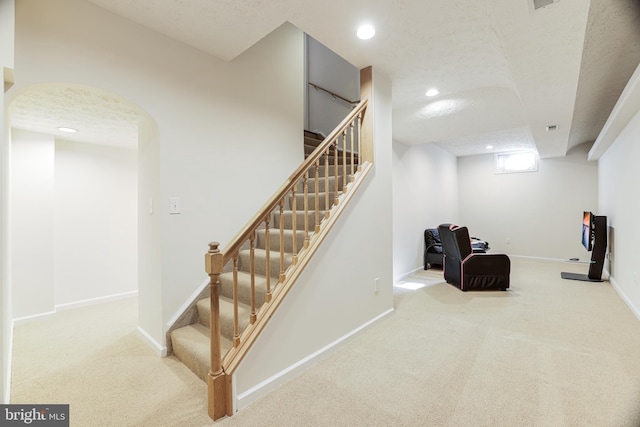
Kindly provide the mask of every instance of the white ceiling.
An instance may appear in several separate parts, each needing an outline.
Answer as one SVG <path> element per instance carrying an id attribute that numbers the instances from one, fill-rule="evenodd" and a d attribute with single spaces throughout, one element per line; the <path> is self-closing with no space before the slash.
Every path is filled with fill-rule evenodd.
<path id="1" fill-rule="evenodd" d="M 87 0 L 96 5 L 225 60 L 231 60 L 287 20 L 345 58 L 359 68 L 371 65 L 391 78 L 393 89 L 393 138 L 406 144 L 435 143 L 457 156 L 509 150 L 536 149 L 542 157 L 562 156 L 574 146 L 595 140 L 624 86 L 640 61 L 640 2 L 633 0 L 558 0 L 544 8 L 534 10 L 532 0 L 213 0 Z M 355 38 L 356 28 L 363 22 L 373 23 L 378 33 L 372 40 L 364 41 Z M 441 93 L 433 98 L 425 98 L 425 90 L 436 86 Z M 545 130 L 546 125 L 558 125 L 558 130 L 551 132 Z M 123 122 L 127 128 L 128 113 L 123 113 Z"/>
<path id="2" fill-rule="evenodd" d="M 52 135 L 67 140 L 114 146 L 131 149 L 137 149 L 138 133 L 138 121 L 141 114 L 131 103 L 110 93 L 86 86 L 54 83 L 46 83 L 28 87 L 17 96 L 10 106 L 11 127 Z M 82 131 L 76 134 L 59 131 L 59 125 Z"/>

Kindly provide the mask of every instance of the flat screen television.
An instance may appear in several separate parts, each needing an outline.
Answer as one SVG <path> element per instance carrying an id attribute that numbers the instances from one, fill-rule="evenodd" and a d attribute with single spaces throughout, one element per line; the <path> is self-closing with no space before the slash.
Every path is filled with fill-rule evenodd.
<path id="1" fill-rule="evenodd" d="M 589 262 L 589 270 L 587 275 L 571 272 L 561 272 L 561 278 L 568 279 L 597 282 L 601 282 L 607 246 L 607 216 L 595 215 L 591 212 L 583 211 L 581 239 L 584 248 L 591 252 L 591 259 Z M 575 261 L 580 259 L 575 258 L 570 261 Z"/>
<path id="2" fill-rule="evenodd" d="M 592 251 L 594 243 L 595 237 L 595 216 L 592 212 L 583 211 L 582 234 L 582 243 L 587 251 Z"/>

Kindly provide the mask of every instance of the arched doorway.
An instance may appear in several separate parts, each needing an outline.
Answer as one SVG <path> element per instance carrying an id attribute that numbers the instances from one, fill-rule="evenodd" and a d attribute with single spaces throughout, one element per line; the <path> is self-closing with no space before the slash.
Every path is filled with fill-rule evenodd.
<path id="1" fill-rule="evenodd" d="M 138 146 L 141 142 L 140 126 L 147 127 L 154 121 L 135 104 L 115 94 L 94 87 L 63 83 L 48 83 L 28 86 L 15 95 L 8 109 L 11 132 L 11 184 L 10 188 L 12 299 L 13 318 L 18 320 L 36 317 L 56 311 L 136 295 L 138 287 Z"/>

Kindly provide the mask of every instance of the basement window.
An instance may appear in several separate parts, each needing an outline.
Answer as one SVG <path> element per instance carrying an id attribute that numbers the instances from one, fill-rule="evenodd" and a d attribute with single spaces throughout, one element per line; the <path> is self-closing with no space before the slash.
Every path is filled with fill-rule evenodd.
<path id="1" fill-rule="evenodd" d="M 537 155 L 533 152 L 511 152 L 507 153 L 495 153 L 495 173 L 499 174 L 504 173 L 533 172 L 538 170 Z"/>

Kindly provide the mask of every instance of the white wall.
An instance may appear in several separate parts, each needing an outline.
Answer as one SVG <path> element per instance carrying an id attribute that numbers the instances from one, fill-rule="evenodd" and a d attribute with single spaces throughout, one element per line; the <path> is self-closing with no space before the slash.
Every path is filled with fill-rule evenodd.
<path id="1" fill-rule="evenodd" d="M 49 313 L 65 306 L 74 306 L 94 300 L 137 291 L 137 155 L 133 150 L 66 141 L 55 141 L 53 136 L 13 129 L 12 133 L 11 178 L 12 292 L 13 316 L 17 319 Z M 33 268 L 36 261 L 39 268 Z"/>
<path id="2" fill-rule="evenodd" d="M 4 91 L 1 91 L 0 100 L 0 213 L 0 338 L 0 403 L 9 403 L 10 381 L 11 338 L 12 333 L 11 324 L 12 316 L 9 273 L 9 263 L 8 256 L 9 252 L 8 221 L 8 164 L 10 138 L 8 121 L 4 114 Z"/>
<path id="3" fill-rule="evenodd" d="M 55 150 L 54 253 L 55 271 L 54 275 L 55 305 L 61 306 L 129 293 L 137 291 L 137 154 L 135 150 L 68 141 L 57 140 Z"/>
<path id="4" fill-rule="evenodd" d="M 14 318 L 23 318 L 46 313 L 54 312 L 54 288 L 53 284 L 54 270 L 54 161 L 55 141 L 53 136 L 16 130 L 12 130 L 10 190 L 12 299 Z"/>
<path id="5" fill-rule="evenodd" d="M 161 216 L 158 212 L 162 212 L 161 199 L 160 160 L 160 136 L 157 124 L 150 119 L 139 122 L 138 149 L 138 293 L 138 302 L 139 328 L 143 333 L 148 334 L 158 347 L 158 352 L 163 353 L 162 342 L 153 338 L 164 334 L 164 324 L 153 320 L 162 319 L 163 310 L 162 299 L 162 271 L 158 267 L 162 261 L 161 222 Z M 148 209 L 152 204 L 152 211 Z"/>
<path id="6" fill-rule="evenodd" d="M 236 376 L 236 391 L 241 395 L 262 381 L 271 380 L 275 382 L 262 389 L 240 397 L 239 407 L 245 405 L 278 382 L 272 377 L 380 315 L 393 308 L 392 289 L 392 197 L 391 84 L 389 79 L 374 70 L 375 124 L 374 134 L 376 163 L 372 172 L 314 256 L 283 303 L 248 353 Z M 380 278 L 380 291 L 375 295 L 373 288 L 375 278 Z"/>
<path id="7" fill-rule="evenodd" d="M 583 211 L 592 211 L 598 215 L 597 162 L 587 161 L 587 147 L 583 145 L 571 150 L 566 157 L 540 159 L 537 172 L 494 174 L 494 156 L 490 154 L 458 158 L 460 218 L 460 224 L 468 226 L 471 234 L 484 239 L 490 243 L 492 252 L 521 256 L 560 259 L 577 257 L 583 260 L 590 260 L 590 255 L 581 245 L 581 223 Z"/>
<path id="8" fill-rule="evenodd" d="M 8 257 L 8 188 L 8 157 L 10 136 L 9 125 L 5 114 L 4 89 L 0 93 L 0 308 L 2 312 L 0 316 L 0 382 L 0 402 L 8 404 L 9 398 L 10 380 L 11 325 L 10 288 L 9 283 L 10 277 Z M 0 69 L 8 68 L 13 69 L 14 65 L 14 20 L 15 0 L 0 0 Z"/>
<path id="9" fill-rule="evenodd" d="M 310 36 L 306 35 L 306 77 L 309 82 L 324 88 L 349 100 L 354 101 L 360 100 L 360 87 L 359 70 L 343 58 Z M 351 105 L 309 85 L 306 89 L 307 105 L 307 115 L 305 125 L 305 129 L 313 131 L 320 131 L 327 136 L 349 113 L 353 109 Z"/>
<path id="10" fill-rule="evenodd" d="M 156 193 L 154 218 L 145 217 L 140 220 L 150 222 L 141 235 L 149 240 L 139 245 L 156 247 L 153 251 L 140 251 L 141 258 L 140 292 L 147 297 L 140 303 L 151 305 L 140 309 L 139 324 L 157 343 L 164 343 L 164 325 L 205 279 L 203 257 L 209 241 L 216 240 L 225 245 L 298 165 L 303 155 L 301 140 L 303 121 L 303 33 L 287 23 L 230 63 L 224 62 L 119 17 L 82 0 L 62 0 L 54 2 L 23 0 L 16 5 L 16 86 L 9 92 L 15 94 L 23 87 L 40 82 L 66 82 L 89 85 L 118 94 L 145 110 L 157 125 L 157 132 L 150 143 L 156 146 L 144 152 L 159 161 L 156 171 L 160 186 L 148 189 Z M 183 214 L 168 216 L 169 197 L 181 197 Z M 154 306 L 159 297 L 163 301 L 160 313 Z M 147 165 L 153 161 L 141 155 L 140 162 Z M 142 205 L 150 195 L 141 193 Z"/>
<path id="11" fill-rule="evenodd" d="M 15 0 L 2 0 L 0 3 L 0 68 L 5 67 L 10 68 L 14 68 L 14 36 L 15 24 L 14 20 L 15 4 Z"/>
<path id="12" fill-rule="evenodd" d="M 458 191 L 457 158 L 434 144 L 426 144 L 414 146 L 407 145 L 394 141 L 393 146 L 393 246 L 394 280 L 399 280 L 402 276 L 419 268 L 423 268 L 424 232 L 425 228 L 434 228 L 442 223 L 458 221 Z"/>
<path id="13" fill-rule="evenodd" d="M 640 145 L 637 141 L 640 137 L 640 111 L 636 113 L 605 153 L 599 160 L 599 212 L 603 215 L 607 215 L 609 229 L 610 279 L 618 291 L 640 319 L 640 247 L 638 243 L 640 239 L 640 226 L 639 222 L 640 202 L 638 195 L 638 184 L 640 180 L 640 169 L 638 165 L 640 158 Z"/>

